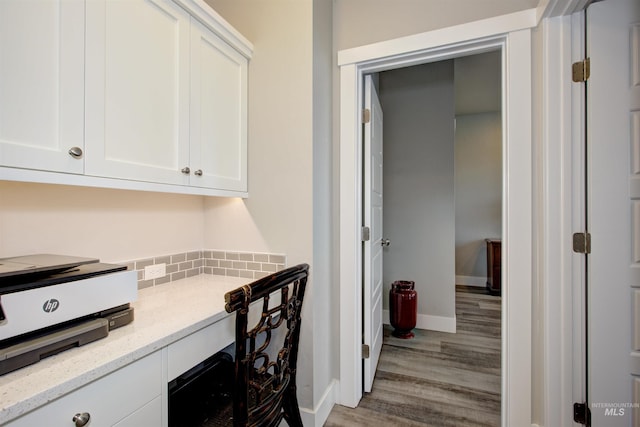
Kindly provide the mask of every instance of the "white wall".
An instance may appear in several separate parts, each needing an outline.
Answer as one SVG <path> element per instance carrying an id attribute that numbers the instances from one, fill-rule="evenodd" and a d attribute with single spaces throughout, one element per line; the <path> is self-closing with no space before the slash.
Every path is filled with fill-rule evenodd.
<path id="1" fill-rule="evenodd" d="M 455 235 L 454 184 L 454 116 L 453 61 L 444 61 L 379 73 L 380 98 L 384 114 L 384 185 L 383 190 L 384 204 L 383 225 L 385 238 L 390 239 L 391 245 L 385 249 L 383 275 L 386 299 L 390 284 L 395 280 L 414 280 L 418 294 L 418 315 L 455 318 L 454 239 Z"/>
<path id="2" fill-rule="evenodd" d="M 66 254 L 99 258 L 103 262 L 125 261 L 199 249 L 203 248 L 204 238 L 203 197 L 156 193 L 0 181 L 0 257 L 8 257 L 38 253 Z"/>
<path id="3" fill-rule="evenodd" d="M 456 116 L 455 149 L 455 266 L 456 276 L 486 277 L 486 246 L 484 238 L 501 238 L 502 180 L 502 147 L 501 114 L 498 112 L 462 115 Z"/>

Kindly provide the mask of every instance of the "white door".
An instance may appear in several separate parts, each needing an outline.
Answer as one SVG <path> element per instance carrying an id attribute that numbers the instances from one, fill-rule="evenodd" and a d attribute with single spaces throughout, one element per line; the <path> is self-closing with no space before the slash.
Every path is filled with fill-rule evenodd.
<path id="1" fill-rule="evenodd" d="M 593 426 L 639 426 L 638 409 L 632 409 L 634 403 L 640 402 L 640 282 L 640 2 L 636 0 L 607 0 L 592 4 L 587 11 L 587 47 L 591 71 L 587 86 L 587 220 L 592 246 L 588 261 L 588 341 L 587 345 L 588 367 L 588 396 Z"/>
<path id="2" fill-rule="evenodd" d="M 92 0 L 86 2 L 86 39 L 87 47 L 86 70 L 86 142 L 85 173 L 91 175 L 172 184 L 188 184 L 190 175 L 180 171 L 189 165 L 189 101 L 190 17 L 186 11 L 170 0 L 136 0 L 120 1 Z"/>
<path id="3" fill-rule="evenodd" d="M 190 163 L 193 174 L 190 184 L 195 186 L 240 191 L 247 191 L 247 80 L 248 60 L 241 54 L 192 17 L 191 40 Z"/>
<path id="4" fill-rule="evenodd" d="M 370 234 L 369 239 L 363 239 L 363 300 L 363 344 L 369 348 L 369 357 L 364 359 L 364 392 L 371 392 L 383 340 L 382 317 L 382 294 L 383 284 L 382 280 L 383 232 L 382 226 L 383 178 L 382 174 L 383 166 L 383 134 L 383 112 L 371 76 L 367 75 L 365 79 L 365 110 L 369 111 L 369 118 L 364 125 L 364 189 L 363 214 L 364 226 L 369 228 Z"/>
<path id="5" fill-rule="evenodd" d="M 41 0 L 37 1 L 1 0 L 0 5 L 0 165 L 22 168 L 72 173 L 83 173 L 84 164 L 81 157 L 73 157 L 68 153 L 71 148 L 84 149 L 84 2 L 76 0 L 67 1 Z"/>

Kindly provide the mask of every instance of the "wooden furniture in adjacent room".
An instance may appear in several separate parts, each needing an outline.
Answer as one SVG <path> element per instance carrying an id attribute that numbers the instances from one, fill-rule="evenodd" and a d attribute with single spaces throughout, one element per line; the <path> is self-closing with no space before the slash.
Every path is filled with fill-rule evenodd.
<path id="1" fill-rule="evenodd" d="M 490 294 L 495 295 L 501 295 L 501 239 L 486 239 L 487 257 L 487 278 L 486 287 Z"/>

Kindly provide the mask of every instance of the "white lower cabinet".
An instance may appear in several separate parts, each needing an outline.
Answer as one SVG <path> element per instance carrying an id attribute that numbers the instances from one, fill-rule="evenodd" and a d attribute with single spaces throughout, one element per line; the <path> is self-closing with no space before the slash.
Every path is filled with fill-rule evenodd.
<path id="1" fill-rule="evenodd" d="M 112 427 L 142 427 L 146 426 L 153 427 L 160 427 L 162 424 L 162 398 L 159 396 Z"/>
<path id="2" fill-rule="evenodd" d="M 11 422 L 10 427 L 54 426 L 58 427 L 82 425 L 73 421 L 76 414 L 89 414 L 90 420 L 86 425 L 91 427 L 112 426 L 124 427 L 133 426 L 161 426 L 162 363 L 161 352 L 157 351 L 106 376 L 88 384 Z"/>
<path id="3" fill-rule="evenodd" d="M 167 367 L 168 381 L 171 381 L 180 375 L 224 348 L 235 341 L 235 316 L 228 316 L 217 322 L 199 330 L 173 343 L 168 346 L 168 365 Z"/>

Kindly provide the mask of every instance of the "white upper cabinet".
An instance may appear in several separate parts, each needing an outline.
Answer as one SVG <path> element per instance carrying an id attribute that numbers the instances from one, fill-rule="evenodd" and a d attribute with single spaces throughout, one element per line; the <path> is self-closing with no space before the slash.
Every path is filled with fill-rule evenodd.
<path id="1" fill-rule="evenodd" d="M 81 174 L 83 170 L 82 151 L 84 147 L 83 123 L 84 107 L 84 2 L 75 0 L 56 1 L 52 0 L 33 1 L 15 0 L 0 0 L 0 165 Z M 78 159 L 68 153 L 73 147 Z"/>
<path id="2" fill-rule="evenodd" d="M 170 0 L 129 0 L 125 1 L 91 0 L 86 3 L 87 12 L 86 39 L 87 47 L 86 70 L 86 148 L 85 172 L 89 175 L 171 184 L 188 184 L 190 175 L 181 173 L 181 169 L 188 166 L 189 150 L 189 56 L 190 16 L 186 11 Z"/>
<path id="3" fill-rule="evenodd" d="M 253 46 L 202 0 L 0 0 L 0 179 L 126 189 L 224 196 L 247 197 L 247 72 Z"/>
<path id="4" fill-rule="evenodd" d="M 191 35 L 191 56 L 190 163 L 193 175 L 190 185 L 247 192 L 247 72 L 248 60 L 242 55 L 197 21 L 192 18 Z"/>

